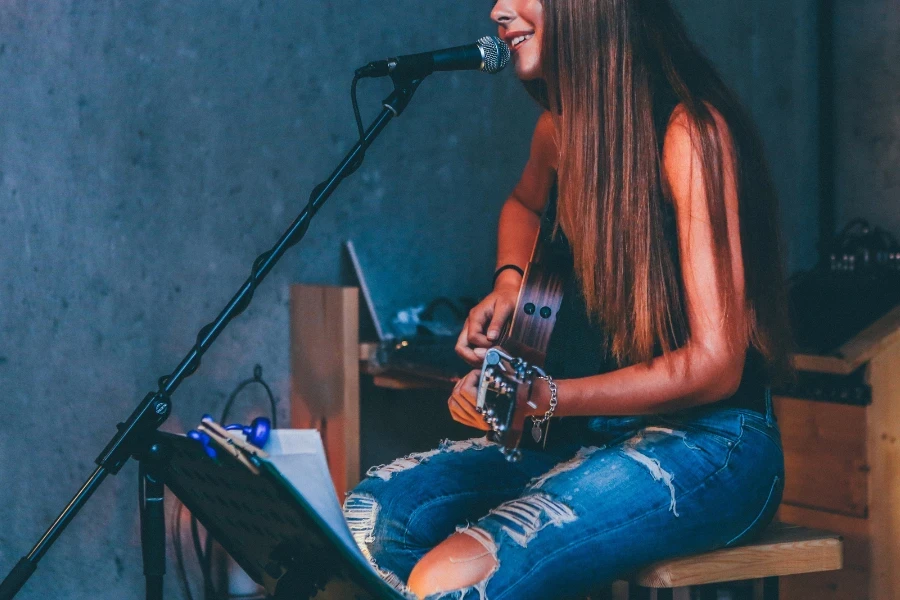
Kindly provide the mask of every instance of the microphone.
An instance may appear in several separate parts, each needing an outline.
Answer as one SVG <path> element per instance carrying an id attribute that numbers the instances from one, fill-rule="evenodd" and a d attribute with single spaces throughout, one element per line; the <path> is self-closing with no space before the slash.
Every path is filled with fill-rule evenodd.
<path id="1" fill-rule="evenodd" d="M 495 36 L 484 36 L 475 43 L 468 45 L 374 61 L 356 70 L 357 77 L 366 78 L 390 76 L 408 79 L 420 79 L 436 71 L 477 70 L 492 74 L 499 72 L 507 65 L 510 59 L 510 49 L 504 41 Z"/>

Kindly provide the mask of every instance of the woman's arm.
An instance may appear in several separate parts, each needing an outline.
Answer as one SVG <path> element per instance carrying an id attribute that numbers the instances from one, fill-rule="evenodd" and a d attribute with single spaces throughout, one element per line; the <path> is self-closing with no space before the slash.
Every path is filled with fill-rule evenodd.
<path id="1" fill-rule="evenodd" d="M 729 332 L 743 331 L 743 327 L 725 326 L 725 319 L 747 319 L 738 216 L 738 203 L 734 169 L 733 148 L 726 124 L 719 114 L 711 108 L 716 118 L 722 148 L 726 150 L 724 179 L 725 183 L 728 238 L 732 259 L 733 282 L 716 281 L 714 246 L 698 148 L 691 141 L 690 122 L 685 112 L 678 110 L 673 114 L 664 140 L 663 171 L 675 206 L 680 256 L 690 337 L 686 344 L 663 357 L 596 376 L 558 381 L 559 404 L 555 415 L 618 415 L 666 412 L 717 401 L 733 394 L 739 385 L 745 358 L 746 340 L 729 344 Z M 547 385 L 536 387 L 540 408 L 534 413 L 541 414 L 549 404 Z M 726 285 L 734 286 L 734 303 L 726 310 L 719 292 Z"/>
<path id="2" fill-rule="evenodd" d="M 498 227 L 498 237 L 497 268 L 507 264 L 514 264 L 524 269 L 528 264 L 540 223 L 540 214 L 544 208 L 555 175 L 556 161 L 556 146 L 554 140 L 554 126 L 549 112 L 544 112 L 538 119 L 531 145 L 530 155 L 519 181 L 502 207 Z M 462 331 L 456 348 L 460 356 L 472 364 L 479 364 L 484 355 L 484 351 L 475 352 L 476 348 L 489 348 L 497 339 L 504 324 L 512 312 L 521 282 L 521 277 L 515 270 L 505 270 L 498 276 L 493 292 L 471 311 Z"/>
<path id="3" fill-rule="evenodd" d="M 528 262 L 540 224 L 540 215 L 544 208 L 555 176 L 557 154 L 551 113 L 545 111 L 538 119 L 532 140 L 529 158 L 518 183 L 502 207 L 498 227 L 498 240 L 497 267 L 508 264 L 516 264 L 524 269 Z M 521 282 L 521 278 L 513 271 L 513 275 L 518 276 L 517 285 Z"/>
<path id="4" fill-rule="evenodd" d="M 514 264 L 523 269 L 527 266 L 540 224 L 540 214 L 544 208 L 555 175 L 557 156 L 553 124 L 549 111 L 539 117 L 532 140 L 529 158 L 518 183 L 502 208 L 498 228 L 498 242 L 497 265 Z M 487 349 L 495 344 L 505 323 L 512 316 L 522 277 L 513 270 L 506 270 L 499 275 L 492 292 L 471 311 L 463 327 L 456 345 L 456 352 L 472 366 L 480 366 Z M 483 430 L 488 428 L 483 418 L 474 411 L 474 371 L 457 383 L 448 401 L 451 416 L 459 422 Z"/>

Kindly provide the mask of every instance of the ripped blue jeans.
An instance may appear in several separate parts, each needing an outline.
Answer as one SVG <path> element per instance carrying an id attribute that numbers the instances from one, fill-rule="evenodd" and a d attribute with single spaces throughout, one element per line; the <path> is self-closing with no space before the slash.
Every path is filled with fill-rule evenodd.
<path id="1" fill-rule="evenodd" d="M 449 591 L 429 598 L 512 600 L 581 598 L 652 562 L 676 556 L 699 553 L 737 544 L 761 531 L 774 516 L 783 492 L 784 468 L 780 434 L 767 393 L 767 415 L 749 409 L 702 407 L 664 415 L 592 419 L 582 440 L 559 440 L 545 451 L 526 450 L 518 463 L 507 462 L 494 444 L 483 438 L 442 444 L 438 449 L 401 458 L 390 464 L 370 469 L 368 477 L 347 495 L 343 509 L 355 539 L 385 580 L 401 592 L 408 594 L 405 583 L 414 565 L 431 549 L 457 530 L 478 540 L 499 564 L 487 578 L 472 587 Z"/>

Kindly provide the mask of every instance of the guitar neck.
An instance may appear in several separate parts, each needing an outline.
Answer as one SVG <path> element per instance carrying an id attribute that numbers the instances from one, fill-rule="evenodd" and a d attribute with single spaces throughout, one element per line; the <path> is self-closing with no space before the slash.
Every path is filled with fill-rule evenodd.
<path id="1" fill-rule="evenodd" d="M 567 268 L 552 251 L 550 243 L 553 224 L 546 219 L 542 219 L 541 228 L 537 235 L 530 262 L 525 272 L 514 312 L 507 331 L 499 345 L 510 354 L 521 357 L 533 365 L 543 367 L 550 339 L 562 301 L 563 293 L 563 281 Z"/>

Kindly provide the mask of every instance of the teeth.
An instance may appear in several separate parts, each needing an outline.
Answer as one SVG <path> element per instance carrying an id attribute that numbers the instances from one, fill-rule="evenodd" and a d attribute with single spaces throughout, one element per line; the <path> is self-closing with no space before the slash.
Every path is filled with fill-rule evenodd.
<path id="1" fill-rule="evenodd" d="M 513 39 L 512 44 L 514 47 L 517 46 L 533 37 L 533 34 L 526 34 L 528 35 L 519 36 Z"/>

